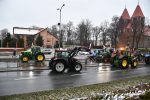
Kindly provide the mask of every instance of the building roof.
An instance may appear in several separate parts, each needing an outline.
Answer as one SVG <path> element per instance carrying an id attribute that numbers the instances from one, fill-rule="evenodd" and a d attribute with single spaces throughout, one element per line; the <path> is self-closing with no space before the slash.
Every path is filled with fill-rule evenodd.
<path id="1" fill-rule="evenodd" d="M 132 18 L 135 17 L 144 17 L 144 15 L 139 4 L 138 4 L 132 16 Z"/>
<path id="2" fill-rule="evenodd" d="M 34 35 L 43 29 L 43 28 L 38 29 L 30 28 L 17 27 L 13 27 L 13 34 L 24 35 Z"/>
<path id="3" fill-rule="evenodd" d="M 130 17 L 127 9 L 125 8 L 121 16 L 122 19 L 130 19 Z"/>
<path id="4" fill-rule="evenodd" d="M 58 37 L 50 32 L 49 33 L 48 28 L 45 28 L 35 34 L 36 36 L 36 34 L 40 34 L 42 32 L 46 30 L 48 34 L 49 34 L 56 38 L 57 40 L 58 38 Z"/>

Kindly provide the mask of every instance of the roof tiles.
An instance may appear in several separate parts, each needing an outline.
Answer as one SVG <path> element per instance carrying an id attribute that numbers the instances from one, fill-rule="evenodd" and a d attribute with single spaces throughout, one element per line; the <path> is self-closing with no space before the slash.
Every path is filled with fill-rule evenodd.
<path id="1" fill-rule="evenodd" d="M 140 4 L 138 4 L 132 16 L 132 18 L 135 17 L 144 17 L 144 15 L 142 11 L 140 6 L 138 5 Z"/>

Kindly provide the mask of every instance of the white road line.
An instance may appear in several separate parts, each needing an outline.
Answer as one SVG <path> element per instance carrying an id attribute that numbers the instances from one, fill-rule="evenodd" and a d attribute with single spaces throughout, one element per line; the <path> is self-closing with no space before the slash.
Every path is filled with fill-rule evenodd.
<path id="1" fill-rule="evenodd" d="M 30 80 L 38 78 L 36 77 L 28 77 L 24 78 L 16 78 L 13 80 Z"/>

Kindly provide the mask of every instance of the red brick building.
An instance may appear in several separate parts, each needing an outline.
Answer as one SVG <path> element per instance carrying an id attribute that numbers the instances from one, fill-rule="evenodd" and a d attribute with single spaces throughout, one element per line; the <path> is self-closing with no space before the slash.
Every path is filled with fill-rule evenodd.
<path id="1" fill-rule="evenodd" d="M 36 39 L 38 35 L 42 36 L 43 42 L 43 47 L 53 47 L 55 44 L 57 40 L 58 42 L 58 38 L 48 31 L 48 28 L 42 28 L 38 29 L 28 28 L 17 27 L 13 27 L 13 33 L 14 37 L 18 38 L 22 38 L 24 41 L 24 48 L 29 48 L 32 44 L 36 45 L 35 42 Z"/>
<path id="2" fill-rule="evenodd" d="M 134 26 L 133 28 L 134 20 L 136 20 L 138 22 L 136 26 L 136 28 L 137 30 L 141 28 L 142 27 L 141 24 L 143 20 L 145 23 L 145 17 L 143 13 L 139 4 L 135 7 L 137 8 L 135 9 L 132 16 L 130 18 L 130 16 L 127 9 L 125 8 L 121 16 L 120 15 L 119 26 L 120 32 L 118 44 L 118 47 L 124 47 L 128 45 L 131 47 L 132 47 L 133 43 L 133 36 L 134 38 L 133 31 Z M 150 40 L 148 39 L 147 38 L 149 38 L 150 35 L 149 32 L 144 31 L 143 34 L 140 39 L 138 47 L 148 47 L 148 46 L 150 47 L 147 43 L 150 43 L 148 41 Z M 149 27 L 145 26 L 144 27 L 143 29 L 146 30 L 150 31 Z M 133 44 L 136 44 L 136 40 L 135 43 Z M 145 38 L 146 36 L 146 39 Z"/>

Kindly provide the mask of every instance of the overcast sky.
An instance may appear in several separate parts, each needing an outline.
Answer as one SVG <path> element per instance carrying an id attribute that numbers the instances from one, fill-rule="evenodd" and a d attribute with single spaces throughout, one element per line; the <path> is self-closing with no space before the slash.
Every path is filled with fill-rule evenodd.
<path id="1" fill-rule="evenodd" d="M 14 26 L 21 27 L 29 27 L 34 25 L 45 28 L 45 27 L 49 27 L 58 23 L 59 21 L 59 12 L 56 8 L 60 8 L 64 3 L 65 5 L 62 10 L 62 23 L 66 23 L 70 21 L 72 21 L 75 26 L 80 23 L 82 19 L 89 19 L 92 23 L 94 26 L 98 26 L 102 22 L 106 20 L 110 22 L 112 17 L 115 15 L 120 16 L 125 8 L 125 4 L 129 12 L 129 13 L 131 17 L 138 3 L 138 0 L 0 0 L 0 30 L 7 27 L 12 34 L 12 29 Z M 146 17 L 150 18 L 150 0 L 139 0 L 139 3 L 145 16 Z"/>

